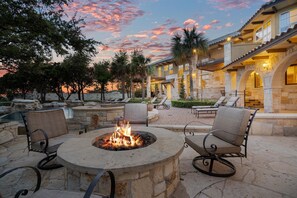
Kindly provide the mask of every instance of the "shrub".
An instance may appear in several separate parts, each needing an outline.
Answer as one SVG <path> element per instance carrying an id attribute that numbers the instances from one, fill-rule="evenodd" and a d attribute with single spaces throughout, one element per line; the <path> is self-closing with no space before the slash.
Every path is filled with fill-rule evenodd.
<path id="1" fill-rule="evenodd" d="M 215 104 L 215 102 L 208 100 L 180 100 L 174 101 L 175 100 L 171 101 L 171 103 L 173 107 L 186 108 L 191 108 L 193 106 L 207 106 Z"/>
<path id="2" fill-rule="evenodd" d="M 143 102 L 142 98 L 130 98 L 132 99 L 128 102 L 131 103 L 142 103 Z M 148 99 L 145 98 L 144 101 L 146 103 L 148 103 Z"/>

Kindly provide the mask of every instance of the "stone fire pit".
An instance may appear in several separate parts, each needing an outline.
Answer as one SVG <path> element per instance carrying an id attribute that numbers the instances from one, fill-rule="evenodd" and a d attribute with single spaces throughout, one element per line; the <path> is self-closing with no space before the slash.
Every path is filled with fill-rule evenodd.
<path id="1" fill-rule="evenodd" d="M 67 180 L 65 188 L 69 190 L 85 190 L 92 179 L 96 174 L 98 169 L 104 169 L 113 171 L 116 178 L 116 197 L 169 197 L 174 191 L 180 179 L 179 172 L 179 156 L 183 150 L 184 141 L 180 136 L 166 129 L 146 127 L 137 127 L 132 125 L 132 131 L 137 131 L 148 132 L 154 135 L 158 139 L 154 143 L 146 147 L 132 150 L 118 151 L 111 151 L 102 149 L 92 146 L 92 142 L 95 138 L 104 134 L 113 132 L 114 128 L 107 128 L 90 132 L 77 138 L 70 139 L 60 146 L 58 150 L 58 161 L 66 167 L 67 171 Z M 103 191 L 109 185 L 107 180 L 103 179 L 98 190 Z"/>

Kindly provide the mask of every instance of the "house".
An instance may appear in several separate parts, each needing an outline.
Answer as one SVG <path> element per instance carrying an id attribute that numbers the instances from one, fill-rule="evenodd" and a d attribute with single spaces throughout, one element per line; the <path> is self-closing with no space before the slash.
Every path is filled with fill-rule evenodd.
<path id="1" fill-rule="evenodd" d="M 264 112 L 280 112 L 297 111 L 297 1 L 291 0 L 275 0 L 266 3 L 260 7 L 248 21 L 237 31 L 213 40 L 209 42 L 209 56 L 197 64 L 193 71 L 195 96 L 198 98 L 219 98 L 220 95 L 240 95 L 239 106 L 247 106 L 264 108 Z M 171 99 L 178 99 L 182 76 L 184 77 L 184 84 L 186 89 L 186 93 L 189 94 L 189 78 L 188 69 L 189 65 L 176 65 L 172 57 L 167 57 L 169 58 L 150 64 L 155 67 L 155 72 L 149 79 L 148 86 L 152 92 L 157 91 L 167 95 Z"/>

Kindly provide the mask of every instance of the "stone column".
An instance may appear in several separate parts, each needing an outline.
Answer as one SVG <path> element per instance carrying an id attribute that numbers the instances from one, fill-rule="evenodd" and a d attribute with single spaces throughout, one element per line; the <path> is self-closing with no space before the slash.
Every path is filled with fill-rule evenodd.
<path id="1" fill-rule="evenodd" d="M 225 95 L 228 96 L 229 96 L 229 95 L 231 92 L 231 77 L 229 72 L 225 72 Z"/>
<path id="2" fill-rule="evenodd" d="M 147 77 L 146 85 L 147 93 L 147 97 L 150 98 L 151 96 L 151 87 L 150 89 L 151 85 L 151 77 L 149 74 Z"/>
<path id="3" fill-rule="evenodd" d="M 276 113 L 280 112 L 281 108 L 281 88 L 264 88 L 264 112 L 267 113 Z"/>

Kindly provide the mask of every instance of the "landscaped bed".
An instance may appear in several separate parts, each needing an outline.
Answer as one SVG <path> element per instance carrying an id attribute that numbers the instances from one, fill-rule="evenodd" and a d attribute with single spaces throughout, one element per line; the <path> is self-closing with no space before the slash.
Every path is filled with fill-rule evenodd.
<path id="1" fill-rule="evenodd" d="M 214 101 L 208 100 L 173 100 L 172 102 L 171 100 L 172 107 L 187 108 L 191 108 L 193 106 L 207 106 L 214 105 L 215 103 Z"/>

